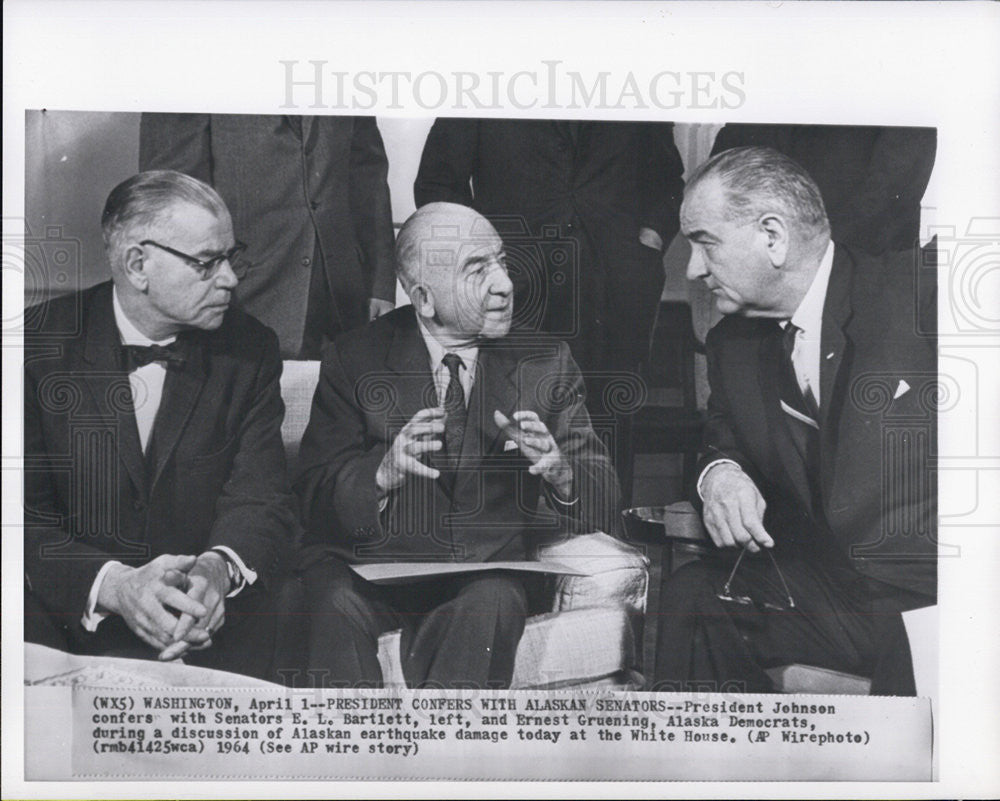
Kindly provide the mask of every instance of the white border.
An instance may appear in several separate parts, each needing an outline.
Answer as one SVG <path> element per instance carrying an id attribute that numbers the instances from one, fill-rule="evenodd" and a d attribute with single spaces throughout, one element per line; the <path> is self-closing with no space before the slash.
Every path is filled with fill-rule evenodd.
<path id="1" fill-rule="evenodd" d="M 660 70 L 744 71 L 747 100 L 740 109 L 600 112 L 601 118 L 655 118 L 694 122 L 748 121 L 935 125 L 939 128 L 937 221 L 964 229 L 971 217 L 1000 216 L 1000 6 L 982 3 L 508 3 L 130 2 L 5 2 L 4 6 L 4 219 L 23 217 L 24 109 L 136 110 L 278 112 L 283 93 L 280 59 L 322 59 L 345 70 L 539 70 L 542 59 L 560 59 L 572 69 L 652 74 Z M 954 340 L 979 367 L 981 441 L 975 455 L 986 470 L 956 473 L 962 481 L 978 481 L 982 508 L 965 520 L 990 526 L 958 533 L 963 556 L 941 564 L 940 782 L 936 784 L 639 784 L 559 785 L 424 783 L 295 783 L 290 791 L 302 796 L 352 795 L 450 798 L 463 795 L 740 796 L 992 796 L 1000 792 L 997 618 L 1000 541 L 996 501 L 1000 438 L 997 434 L 997 336 Z M 21 433 L 19 352 L 5 346 L 3 364 L 3 774 L 3 797 L 131 797 L 268 796 L 282 791 L 274 784 L 208 783 L 23 783 L 21 695 L 20 480 L 17 469 Z M 23 296 L 18 277 L 4 269 L 5 321 L 12 301 Z M 424 117 L 436 112 L 412 105 L 403 109 L 377 108 L 364 113 Z M 533 109 L 529 116 L 585 116 L 580 112 Z M 985 287 L 997 288 L 995 268 Z"/>

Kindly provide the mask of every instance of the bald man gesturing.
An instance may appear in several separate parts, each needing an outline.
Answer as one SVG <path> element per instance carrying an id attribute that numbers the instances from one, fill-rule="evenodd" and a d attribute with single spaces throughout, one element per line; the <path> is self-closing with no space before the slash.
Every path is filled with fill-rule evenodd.
<path id="1" fill-rule="evenodd" d="M 307 529 L 302 568 L 311 607 L 310 669 L 332 686 L 381 686 L 382 676 L 377 657 L 379 633 L 403 626 L 402 663 L 407 684 L 416 687 L 508 687 L 527 612 L 526 590 L 518 573 L 491 570 L 391 587 L 366 582 L 346 564 L 402 561 L 483 562 L 527 559 L 533 532 L 616 530 L 619 486 L 605 450 L 593 432 L 585 406 L 582 379 L 565 343 L 535 333 L 526 338 L 509 335 L 514 302 L 501 238 L 483 217 L 460 204 L 434 203 L 421 208 L 405 224 L 396 243 L 397 271 L 411 304 L 335 341 L 324 356 L 320 381 L 302 448 L 297 488 Z"/>

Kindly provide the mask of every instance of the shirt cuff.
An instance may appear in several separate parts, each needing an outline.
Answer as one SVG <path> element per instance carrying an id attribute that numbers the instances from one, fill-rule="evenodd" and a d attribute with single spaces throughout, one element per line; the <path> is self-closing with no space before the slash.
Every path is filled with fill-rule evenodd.
<path id="1" fill-rule="evenodd" d="M 112 560 L 103 564 L 95 578 L 88 596 L 87 605 L 81 620 L 82 627 L 88 632 L 92 633 L 96 631 L 99 624 L 110 615 L 96 610 L 100 589 L 107 574 L 111 568 L 122 563 Z"/>
<path id="2" fill-rule="evenodd" d="M 737 466 L 742 472 L 742 467 L 734 460 L 725 458 L 721 458 L 711 462 L 703 469 L 698 478 L 696 488 L 698 496 L 703 502 L 705 499 L 702 490 L 703 481 L 708 472 L 715 467 L 724 464 L 731 464 Z"/>
<path id="3" fill-rule="evenodd" d="M 221 554 L 235 565 L 242 580 L 227 594 L 227 598 L 237 596 L 247 585 L 253 585 L 257 580 L 258 576 L 256 572 L 249 568 L 237 554 L 231 548 L 221 545 L 209 549 Z"/>
<path id="4" fill-rule="evenodd" d="M 568 512 L 579 503 L 579 496 L 577 495 L 568 501 L 561 499 L 555 489 L 547 483 L 543 482 L 543 486 L 546 497 L 552 502 Z"/>

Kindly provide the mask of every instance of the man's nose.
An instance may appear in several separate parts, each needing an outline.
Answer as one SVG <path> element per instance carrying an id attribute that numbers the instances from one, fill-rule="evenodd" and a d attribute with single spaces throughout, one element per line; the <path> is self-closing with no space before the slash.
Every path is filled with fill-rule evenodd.
<path id="1" fill-rule="evenodd" d="M 695 248 L 692 248 L 686 270 L 686 276 L 688 280 L 693 281 L 703 278 L 708 274 L 705 268 L 704 260 Z"/>
<path id="2" fill-rule="evenodd" d="M 513 290 L 513 284 L 506 270 L 502 267 L 498 266 L 493 272 L 490 288 L 491 293 L 504 296 L 508 296 L 512 294 Z"/>
<path id="3" fill-rule="evenodd" d="M 235 273 L 229 260 L 225 259 L 220 263 L 215 276 L 215 284 L 221 288 L 228 289 L 234 289 L 238 284 L 239 280 Z"/>

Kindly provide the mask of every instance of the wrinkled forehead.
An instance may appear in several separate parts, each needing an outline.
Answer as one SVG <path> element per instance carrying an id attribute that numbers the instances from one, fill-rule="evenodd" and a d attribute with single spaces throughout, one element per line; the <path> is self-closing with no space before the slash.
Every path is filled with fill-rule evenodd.
<path id="1" fill-rule="evenodd" d="M 488 221 L 478 216 L 473 220 L 443 220 L 423 226 L 418 244 L 418 266 L 431 271 L 457 275 L 469 263 L 498 256 L 503 250 L 502 240 Z"/>

